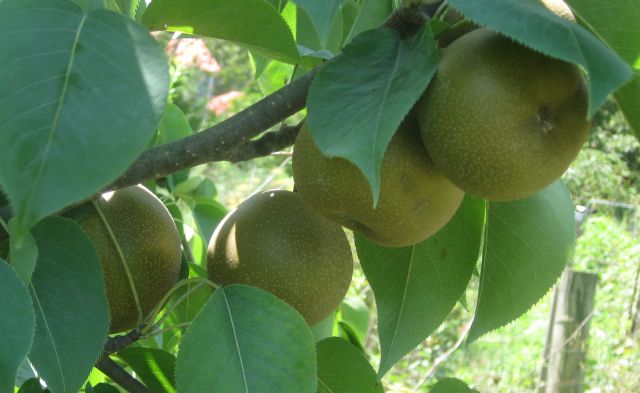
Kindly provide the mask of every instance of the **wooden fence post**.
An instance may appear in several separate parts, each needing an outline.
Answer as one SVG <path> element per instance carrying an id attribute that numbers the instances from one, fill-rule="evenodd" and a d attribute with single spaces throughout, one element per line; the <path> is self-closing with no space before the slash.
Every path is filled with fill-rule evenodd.
<path id="1" fill-rule="evenodd" d="M 554 296 L 551 318 L 545 348 L 539 393 L 581 393 L 583 389 L 583 366 L 586 356 L 587 341 L 589 332 L 589 323 L 593 313 L 594 305 L 595 291 L 598 278 L 595 274 L 566 269 L 562 276 Z"/>

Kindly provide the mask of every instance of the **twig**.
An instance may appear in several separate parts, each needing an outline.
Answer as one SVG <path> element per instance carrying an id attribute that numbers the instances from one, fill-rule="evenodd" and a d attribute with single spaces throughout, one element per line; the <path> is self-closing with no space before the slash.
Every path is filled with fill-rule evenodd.
<path id="1" fill-rule="evenodd" d="M 431 4 L 427 5 L 413 5 L 399 9 L 388 18 L 382 26 L 393 29 L 399 32 L 402 38 L 407 38 L 412 36 L 420 30 L 424 23 L 428 21 L 439 6 L 439 4 Z"/>
<path id="2" fill-rule="evenodd" d="M 107 354 L 112 354 L 117 352 L 125 348 L 141 338 L 143 337 L 141 333 L 143 325 L 134 329 L 127 334 L 113 337 L 108 337 L 104 347 L 104 352 Z"/>
<path id="3" fill-rule="evenodd" d="M 149 389 L 138 380 L 134 378 L 115 362 L 106 355 L 105 355 L 100 358 L 95 367 L 114 381 L 128 392 L 131 393 L 153 393 Z"/>
<path id="4" fill-rule="evenodd" d="M 301 127 L 302 123 L 295 126 L 282 126 L 279 130 L 266 133 L 257 140 L 247 142 L 229 153 L 226 160 L 233 163 L 242 161 L 246 161 L 254 158 L 267 156 L 282 149 L 292 145 L 295 141 Z"/>
<path id="5" fill-rule="evenodd" d="M 427 372 L 423 379 L 418 382 L 415 386 L 413 390 L 415 392 L 431 377 L 440 366 L 443 363 L 461 346 L 466 338 L 468 333 L 470 330 L 472 325 L 473 319 L 468 322 L 460 336 L 457 342 L 446 352 L 437 358 L 433 365 Z"/>

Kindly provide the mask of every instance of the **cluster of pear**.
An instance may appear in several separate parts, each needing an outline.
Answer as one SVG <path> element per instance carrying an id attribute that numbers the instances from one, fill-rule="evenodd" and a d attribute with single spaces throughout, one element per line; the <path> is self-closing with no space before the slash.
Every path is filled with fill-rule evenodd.
<path id="1" fill-rule="evenodd" d="M 507 201 L 525 198 L 541 190 L 560 177 L 577 155 L 586 139 L 589 127 L 587 116 L 588 101 L 584 78 L 577 66 L 545 55 L 524 46 L 503 35 L 481 28 L 476 28 L 459 38 L 442 50 L 436 75 L 425 92 L 396 132 L 388 146 L 382 162 L 379 201 L 375 208 L 368 183 L 357 167 L 346 159 L 324 156 L 315 144 L 307 126 L 303 128 L 295 144 L 293 159 L 293 173 L 297 191 L 316 209 L 334 221 L 361 234 L 374 242 L 387 246 L 406 246 L 422 241 L 441 229 L 454 214 L 465 193 L 493 201 Z"/>
<path id="2" fill-rule="evenodd" d="M 375 207 L 368 182 L 359 169 L 347 159 L 325 156 L 316 145 L 307 124 L 303 125 L 294 145 L 293 174 L 297 192 L 271 191 L 251 197 L 224 219 L 210 242 L 208 259 L 209 277 L 220 284 L 243 283 L 269 290 L 293 306 L 311 323 L 318 322 L 331 313 L 347 292 L 352 272 L 351 252 L 340 225 L 348 228 L 381 245 L 395 247 L 416 244 L 434 234 L 452 218 L 466 193 L 493 201 L 505 201 L 525 198 L 548 186 L 564 172 L 576 156 L 588 135 L 587 96 L 583 75 L 576 66 L 544 55 L 489 30 L 474 27 L 442 50 L 437 73 L 422 97 L 396 131 L 385 152 L 381 165 L 379 201 Z"/>

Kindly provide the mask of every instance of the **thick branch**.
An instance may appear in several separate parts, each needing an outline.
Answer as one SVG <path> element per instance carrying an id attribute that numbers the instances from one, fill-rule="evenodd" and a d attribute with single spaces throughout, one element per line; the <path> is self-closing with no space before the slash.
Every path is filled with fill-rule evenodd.
<path id="1" fill-rule="evenodd" d="M 209 162 L 225 160 L 229 152 L 264 131 L 272 127 L 305 107 L 308 89 L 319 68 L 318 67 L 305 75 L 226 120 L 206 130 L 180 140 L 153 148 L 144 152 L 120 178 L 105 189 L 117 189 L 136 184 L 148 180 L 166 176 L 180 170 Z"/>
<path id="2" fill-rule="evenodd" d="M 309 87 L 320 66 L 305 75 L 226 120 L 208 129 L 183 139 L 145 151 L 120 178 L 104 189 L 107 190 L 117 189 L 169 175 L 175 172 L 205 163 L 225 160 L 238 161 L 268 154 L 266 151 L 256 150 L 261 145 L 251 142 L 246 153 L 240 154 L 234 150 L 262 132 L 272 127 L 305 107 Z M 385 22 L 384 26 L 398 31 L 405 37 L 412 35 L 427 21 L 435 9 L 435 5 L 420 5 L 400 9 Z M 275 147 L 281 146 L 278 142 Z"/>
<path id="3" fill-rule="evenodd" d="M 105 354 L 98 362 L 96 366 L 99 370 L 114 381 L 128 392 L 131 393 L 153 393 L 139 381 L 134 378 L 115 362 L 107 356 Z"/>

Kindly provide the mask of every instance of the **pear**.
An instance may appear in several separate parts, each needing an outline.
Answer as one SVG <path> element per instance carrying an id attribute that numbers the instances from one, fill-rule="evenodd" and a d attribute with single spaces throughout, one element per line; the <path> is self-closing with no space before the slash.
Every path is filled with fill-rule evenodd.
<path id="1" fill-rule="evenodd" d="M 283 190 L 272 190 L 257 194 L 247 199 L 225 217 L 216 229 L 210 241 L 207 256 L 208 276 L 210 280 L 221 285 L 242 284 L 254 286 L 269 291 L 296 309 L 310 325 L 315 324 L 330 315 L 342 301 L 350 285 L 353 269 L 352 252 L 343 229 L 318 213 L 305 203 L 299 194 Z"/>
<path id="2" fill-rule="evenodd" d="M 461 37 L 443 50 L 436 75 L 415 107 L 424 145 L 435 163 L 458 187 L 473 195 L 495 201 L 506 201 L 524 198 L 544 188 L 561 176 L 575 158 L 586 140 L 590 124 L 587 118 L 588 99 L 584 78 L 577 66 L 545 55 L 524 46 L 503 35 L 484 29 L 477 29 Z"/>
<path id="3" fill-rule="evenodd" d="M 392 138 L 384 155 L 381 168 L 381 184 L 378 204 L 374 207 L 373 199 L 369 184 L 359 169 L 351 162 L 342 158 L 330 158 L 323 155 L 315 144 L 305 123 L 294 145 L 293 162 L 293 175 L 296 188 L 303 198 L 319 211 L 334 221 L 361 234 L 372 241 L 385 246 L 395 247 L 411 245 L 424 240 L 436 232 L 448 222 L 462 201 L 463 192 L 449 181 L 440 170 L 436 168 L 422 144 L 416 123 L 409 116 L 401 125 Z"/>

